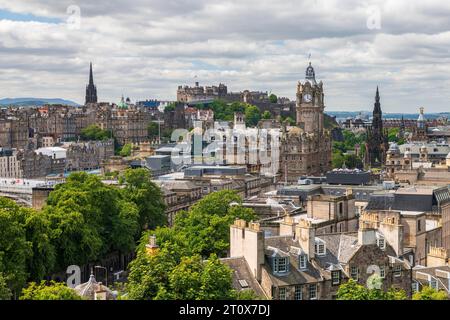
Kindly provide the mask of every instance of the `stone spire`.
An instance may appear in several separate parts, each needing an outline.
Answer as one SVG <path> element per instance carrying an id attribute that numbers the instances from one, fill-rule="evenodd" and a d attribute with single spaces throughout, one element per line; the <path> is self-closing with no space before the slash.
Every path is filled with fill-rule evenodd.
<path id="1" fill-rule="evenodd" d="M 86 93 L 85 100 L 85 104 L 92 103 L 97 103 L 97 91 L 96 87 L 94 83 L 93 76 L 92 63 L 90 63 L 90 70 L 89 79 L 89 83 L 86 87 Z"/>

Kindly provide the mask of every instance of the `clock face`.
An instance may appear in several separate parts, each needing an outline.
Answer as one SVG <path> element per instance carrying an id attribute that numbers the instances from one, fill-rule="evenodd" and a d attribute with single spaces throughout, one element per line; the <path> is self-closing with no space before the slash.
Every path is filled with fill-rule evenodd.
<path id="1" fill-rule="evenodd" d="M 312 100 L 312 95 L 308 93 L 309 94 L 305 94 L 303 97 L 303 100 L 306 102 L 311 102 Z"/>

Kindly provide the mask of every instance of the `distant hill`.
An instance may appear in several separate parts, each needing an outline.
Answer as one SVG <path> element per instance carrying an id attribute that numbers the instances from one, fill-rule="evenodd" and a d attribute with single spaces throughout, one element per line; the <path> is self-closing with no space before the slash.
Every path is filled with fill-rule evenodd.
<path id="1" fill-rule="evenodd" d="M 5 99 L 0 99 L 0 106 L 19 106 L 23 107 L 32 106 L 40 106 L 48 104 L 58 104 L 74 106 L 80 106 L 77 103 L 69 100 L 61 99 L 57 98 L 53 99 L 41 98 L 3 98 Z"/>

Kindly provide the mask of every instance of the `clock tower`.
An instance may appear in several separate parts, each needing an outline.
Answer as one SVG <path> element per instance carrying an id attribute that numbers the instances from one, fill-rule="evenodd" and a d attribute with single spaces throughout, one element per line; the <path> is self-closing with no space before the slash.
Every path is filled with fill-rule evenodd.
<path id="1" fill-rule="evenodd" d="M 314 133 L 321 134 L 323 131 L 323 124 L 324 118 L 323 114 L 324 108 L 324 101 L 323 84 L 321 80 L 319 83 L 316 82 L 314 69 L 310 63 L 306 70 L 305 83 L 299 82 L 297 86 L 297 99 L 296 101 L 297 125 L 307 133 Z"/>

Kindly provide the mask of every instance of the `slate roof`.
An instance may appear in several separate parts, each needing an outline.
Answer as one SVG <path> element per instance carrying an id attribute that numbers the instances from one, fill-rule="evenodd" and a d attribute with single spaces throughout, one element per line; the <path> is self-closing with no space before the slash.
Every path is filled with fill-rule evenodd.
<path id="1" fill-rule="evenodd" d="M 232 258 L 228 258 L 220 259 L 220 261 L 232 269 L 233 272 L 232 277 L 232 284 L 234 289 L 238 291 L 242 291 L 248 289 L 252 289 L 258 296 L 263 297 L 267 297 L 263 290 L 253 275 L 244 257 L 234 257 Z M 243 288 L 238 280 L 245 280 L 248 285 L 248 288 Z"/>

